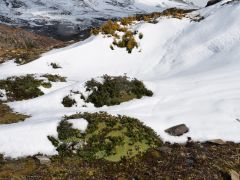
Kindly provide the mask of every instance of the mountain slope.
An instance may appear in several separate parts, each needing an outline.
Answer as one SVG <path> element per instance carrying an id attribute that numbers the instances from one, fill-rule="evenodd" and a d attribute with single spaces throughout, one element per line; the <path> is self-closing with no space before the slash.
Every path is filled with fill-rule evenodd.
<path id="1" fill-rule="evenodd" d="M 84 112 L 106 111 L 112 114 L 120 114 L 138 118 L 157 132 L 165 141 L 176 142 L 185 142 L 188 136 L 201 141 L 218 138 L 240 142 L 239 120 L 240 116 L 240 94 L 239 90 L 240 73 L 239 69 L 240 61 L 240 4 L 238 0 L 228 4 L 226 0 L 218 4 L 193 12 L 189 16 L 200 15 L 204 17 L 199 23 L 187 18 L 180 19 L 168 17 L 160 17 L 157 24 L 141 22 L 131 27 L 143 33 L 143 40 L 138 40 L 139 48 L 133 50 L 132 54 L 128 54 L 125 49 L 116 48 L 112 51 L 109 47 L 113 41 L 113 37 L 106 37 L 99 35 L 65 48 L 49 52 L 35 61 L 25 65 L 18 66 L 11 61 L 0 65 L 0 77 L 5 78 L 15 75 L 22 75 L 35 73 L 39 75 L 46 74 L 59 74 L 67 77 L 67 82 L 54 83 L 52 89 L 44 89 L 45 95 L 30 100 L 8 103 L 15 111 L 33 115 L 25 121 L 17 124 L 0 126 L 0 152 L 12 157 L 17 157 L 39 153 L 55 155 L 56 151 L 47 138 L 48 135 L 56 135 L 56 127 L 63 115 Z M 113 75 L 122 75 L 125 73 L 131 77 L 142 79 L 149 89 L 153 91 L 153 97 L 147 97 L 110 107 L 95 108 L 92 104 L 85 104 L 76 95 L 77 107 L 64 108 L 60 101 L 71 92 L 75 92 L 84 89 L 84 83 L 94 77 L 98 77 L 104 74 Z M 170 127 L 184 122 L 190 128 L 190 132 L 180 137 L 172 137 L 163 131 Z M 53 69 L 48 65 L 53 62 L 59 64 L 62 69 Z"/>
<path id="2" fill-rule="evenodd" d="M 54 47 L 61 46 L 63 43 L 54 39 L 38 35 L 31 33 L 19 28 L 12 28 L 8 26 L 4 25 L 0 25 L 0 63 L 5 60 L 12 59 L 16 58 L 14 59 L 18 60 L 22 59 L 22 61 L 29 61 L 37 58 L 42 53 L 53 48 Z"/>
<path id="3" fill-rule="evenodd" d="M 45 35 L 51 36 L 56 38 L 60 36 L 66 37 L 78 34 L 83 30 L 90 27 L 99 25 L 100 24 L 107 19 L 116 18 L 132 15 L 138 13 L 147 13 L 157 11 L 161 11 L 167 8 L 174 7 L 180 7 L 185 8 L 190 7 L 182 1 L 154 0 L 149 1 L 147 0 L 67 0 L 69 1 L 61 0 L 5 0 L 0 2 L 0 23 L 4 23 L 10 25 L 19 26 L 32 31 Z"/>

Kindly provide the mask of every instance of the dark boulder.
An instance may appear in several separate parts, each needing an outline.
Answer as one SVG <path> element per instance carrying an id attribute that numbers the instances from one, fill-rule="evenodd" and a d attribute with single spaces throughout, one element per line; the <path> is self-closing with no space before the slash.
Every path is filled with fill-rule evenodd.
<path id="1" fill-rule="evenodd" d="M 207 7 L 215 4 L 220 2 L 221 1 L 223 0 L 209 0 L 206 6 Z"/>
<path id="2" fill-rule="evenodd" d="M 189 130 L 189 129 L 185 124 L 182 124 L 175 126 L 165 130 L 165 132 L 173 136 L 180 136 L 188 132 Z"/>

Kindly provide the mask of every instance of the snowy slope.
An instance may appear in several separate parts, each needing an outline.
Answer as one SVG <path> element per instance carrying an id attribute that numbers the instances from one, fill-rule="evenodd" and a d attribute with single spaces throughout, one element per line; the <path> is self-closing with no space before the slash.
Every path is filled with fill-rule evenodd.
<path id="1" fill-rule="evenodd" d="M 141 24 L 134 27 L 144 34 L 144 38 L 140 42 L 141 53 L 136 49 L 129 55 L 125 49 L 117 49 L 113 51 L 108 47 L 112 42 L 112 38 L 105 38 L 101 36 L 92 37 L 84 41 L 63 49 L 52 51 L 35 61 L 19 67 L 11 61 L 0 65 L 0 77 L 4 78 L 9 76 L 33 73 L 41 74 L 46 73 L 58 74 L 68 77 L 68 83 L 57 83 L 43 96 L 31 100 L 9 103 L 16 110 L 33 116 L 22 123 L 0 126 L 0 153 L 13 157 L 17 157 L 39 153 L 53 154 L 57 152 L 47 139 L 47 135 L 55 135 L 57 124 L 63 115 L 86 111 L 90 112 L 101 111 L 106 111 L 112 114 L 123 114 L 138 118 L 157 132 L 164 140 L 174 142 L 185 142 L 188 136 L 201 141 L 218 138 L 240 142 L 240 123 L 235 119 L 240 119 L 240 57 L 240 2 L 221 6 L 221 3 L 192 13 L 204 15 L 205 19 L 199 22 L 193 22 L 186 18 L 181 20 L 172 18 L 160 18 L 158 24 Z M 106 74 L 113 75 L 122 75 L 125 74 L 142 80 L 154 92 L 154 96 L 131 101 L 117 106 L 96 108 L 91 105 L 82 108 L 83 103 L 78 99 L 78 107 L 64 108 L 61 103 L 63 97 L 69 94 L 70 90 L 81 90 L 86 80 Z M 164 132 L 165 129 L 183 122 L 190 128 L 190 132 L 180 137 L 171 137 Z M 49 65 L 52 61 L 59 64 L 64 68 L 53 70 Z"/>

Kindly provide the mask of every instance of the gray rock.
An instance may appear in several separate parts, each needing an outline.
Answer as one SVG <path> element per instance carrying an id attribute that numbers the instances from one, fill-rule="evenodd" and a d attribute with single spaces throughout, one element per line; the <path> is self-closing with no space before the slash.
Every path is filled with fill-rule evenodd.
<path id="1" fill-rule="evenodd" d="M 85 142 L 81 141 L 74 145 L 74 148 L 75 150 L 82 149 L 85 144 Z"/>
<path id="2" fill-rule="evenodd" d="M 188 132 L 189 130 L 189 129 L 185 124 L 182 124 L 175 126 L 165 130 L 165 132 L 173 136 L 180 136 Z"/>
<path id="3" fill-rule="evenodd" d="M 158 147 L 157 150 L 163 153 L 170 154 L 172 150 L 172 149 L 166 146 L 161 146 L 163 147 Z"/>
<path id="4" fill-rule="evenodd" d="M 215 139 L 207 141 L 209 143 L 215 144 L 218 145 L 222 145 L 226 144 L 226 142 L 220 139 Z"/>
<path id="5" fill-rule="evenodd" d="M 49 158 L 46 156 L 35 156 L 36 158 L 40 163 L 40 164 L 45 165 L 49 165 L 51 162 L 50 158 Z"/>

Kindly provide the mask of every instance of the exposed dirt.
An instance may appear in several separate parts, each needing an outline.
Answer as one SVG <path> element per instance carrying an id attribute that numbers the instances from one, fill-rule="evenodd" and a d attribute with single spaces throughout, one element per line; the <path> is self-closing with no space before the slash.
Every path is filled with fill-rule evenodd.
<path id="1" fill-rule="evenodd" d="M 223 145 L 219 145 L 207 143 L 188 142 L 186 145 L 172 144 L 165 143 L 163 147 L 149 150 L 148 152 L 143 155 L 116 163 L 105 161 L 85 161 L 76 156 L 66 157 L 51 157 L 52 161 L 51 165 L 41 165 L 34 158 L 30 157 L 18 160 L 7 160 L 0 162 L 0 179 L 11 179 L 14 174 L 14 178 L 27 179 L 107 179 L 116 179 L 120 180 L 131 179 L 137 180 L 138 179 L 215 179 L 227 179 L 231 178 L 231 172 L 240 173 L 240 144 L 236 144 L 229 142 Z"/>
<path id="2" fill-rule="evenodd" d="M 65 44 L 64 43 L 58 40 L 57 40 L 43 36 L 37 35 L 19 28 L 15 28 L 9 27 L 5 25 L 0 24 L 0 63 L 5 61 L 9 59 L 16 59 L 17 62 L 21 64 L 26 63 L 38 57 L 42 53 L 50 50 L 54 48 L 63 46 Z"/>

